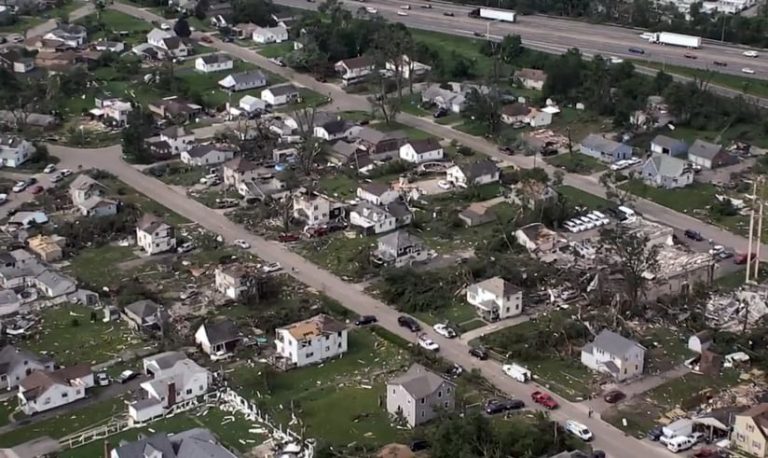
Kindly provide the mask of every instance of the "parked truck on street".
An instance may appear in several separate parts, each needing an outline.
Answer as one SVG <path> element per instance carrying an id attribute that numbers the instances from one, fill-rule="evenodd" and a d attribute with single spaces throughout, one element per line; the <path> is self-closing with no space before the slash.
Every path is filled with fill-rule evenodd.
<path id="1" fill-rule="evenodd" d="M 649 35 L 649 42 L 656 44 L 677 46 L 689 48 L 701 48 L 701 38 L 695 36 L 666 32 L 659 32 L 657 33 L 653 33 Z"/>
<path id="2" fill-rule="evenodd" d="M 504 22 L 508 22 L 512 23 L 516 22 L 516 12 L 509 10 L 503 10 L 487 8 L 476 8 L 468 13 L 468 16 L 483 19 L 496 20 Z"/>

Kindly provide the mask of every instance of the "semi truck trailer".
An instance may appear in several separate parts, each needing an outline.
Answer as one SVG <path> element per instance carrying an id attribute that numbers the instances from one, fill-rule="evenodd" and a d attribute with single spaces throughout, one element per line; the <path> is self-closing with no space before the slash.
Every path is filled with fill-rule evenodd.
<path id="1" fill-rule="evenodd" d="M 516 20 L 516 12 L 509 10 L 503 10 L 487 8 L 476 8 L 468 13 L 469 17 L 473 17 L 492 20 L 498 20 L 498 21 L 514 23 Z"/>
<path id="2" fill-rule="evenodd" d="M 699 37 L 681 34 L 666 32 L 659 32 L 650 34 L 649 42 L 657 44 L 677 46 L 689 48 L 701 48 L 701 38 Z"/>

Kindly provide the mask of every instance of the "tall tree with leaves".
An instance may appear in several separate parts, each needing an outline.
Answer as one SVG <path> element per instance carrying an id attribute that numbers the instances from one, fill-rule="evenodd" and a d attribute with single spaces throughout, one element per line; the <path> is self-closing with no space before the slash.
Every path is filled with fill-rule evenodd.
<path id="1" fill-rule="evenodd" d="M 298 130 L 301 140 L 297 149 L 298 153 L 297 162 L 302 173 L 307 177 L 312 174 L 319 161 L 325 153 L 324 146 L 318 138 L 313 135 L 315 120 L 316 109 L 313 107 L 305 107 L 301 109 L 294 111 L 293 116 L 298 126 Z"/>
<path id="2" fill-rule="evenodd" d="M 392 73 L 396 86 L 398 101 L 402 100 L 402 90 L 404 75 L 407 69 L 407 62 L 403 57 L 411 55 L 414 47 L 414 43 L 409 30 L 402 23 L 388 23 L 376 33 L 374 42 L 372 52 L 377 70 L 386 70 L 389 63 L 389 69 Z"/>
<path id="3" fill-rule="evenodd" d="M 151 137 L 151 131 L 153 123 L 152 115 L 140 105 L 136 105 L 128 116 L 127 125 L 122 132 L 122 147 L 123 153 L 131 162 L 142 164 L 151 163 L 154 159 L 151 151 L 146 141 L 147 138 Z"/>

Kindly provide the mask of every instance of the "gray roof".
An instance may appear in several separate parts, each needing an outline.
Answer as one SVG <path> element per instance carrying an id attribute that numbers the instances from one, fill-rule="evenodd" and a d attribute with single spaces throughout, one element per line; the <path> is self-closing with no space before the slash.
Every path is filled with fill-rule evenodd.
<path id="1" fill-rule="evenodd" d="M 239 331 L 235 324 L 230 320 L 227 319 L 210 323 L 206 323 L 202 325 L 205 333 L 210 344 L 214 345 L 228 342 L 239 339 Z"/>
<path id="2" fill-rule="evenodd" d="M 232 57 L 228 55 L 219 53 L 214 53 L 216 54 L 212 54 L 206 55 L 201 57 L 202 61 L 206 64 L 224 63 L 233 61 Z"/>
<path id="3" fill-rule="evenodd" d="M 423 244 L 420 239 L 403 230 L 398 230 L 379 238 L 378 243 L 381 245 L 385 245 L 391 249 L 398 250 L 414 246 L 422 246 Z"/>
<path id="4" fill-rule="evenodd" d="M 346 131 L 355 125 L 353 123 L 346 120 L 340 119 L 336 119 L 324 123 L 319 126 L 331 135 L 339 134 Z"/>
<path id="5" fill-rule="evenodd" d="M 376 196 L 380 196 L 386 192 L 393 190 L 388 184 L 377 182 L 371 182 L 359 186 L 365 191 Z"/>
<path id="6" fill-rule="evenodd" d="M 518 287 L 500 277 L 497 276 L 472 285 L 468 288 L 471 290 L 475 290 L 482 289 L 490 292 L 498 297 L 506 297 L 521 291 Z"/>
<path id="7" fill-rule="evenodd" d="M 717 154 L 722 150 L 722 146 L 717 144 L 710 143 L 697 138 L 691 146 L 688 151 L 689 155 L 706 159 L 714 159 Z"/>
<path id="8" fill-rule="evenodd" d="M 399 201 L 395 201 L 390 203 L 386 205 L 386 209 L 390 214 L 396 218 L 402 218 L 411 215 L 412 213 L 408 207 L 405 203 Z"/>
<path id="9" fill-rule="evenodd" d="M 274 96 L 278 96 L 291 94 L 298 93 L 298 89 L 292 84 L 288 83 L 289 84 L 283 84 L 269 87 L 265 90 L 269 90 Z"/>
<path id="10" fill-rule="evenodd" d="M 261 71 L 257 70 L 247 71 L 228 75 L 234 80 L 235 84 L 251 84 L 256 83 L 261 84 L 266 81 L 266 77 Z"/>
<path id="11" fill-rule="evenodd" d="M 411 140 L 408 142 L 417 154 L 421 154 L 437 150 L 441 148 L 441 147 L 437 139 L 433 138 L 427 138 L 429 139 L 415 140 Z"/>
<path id="12" fill-rule="evenodd" d="M 585 147 L 594 150 L 606 153 L 612 153 L 621 147 L 623 144 L 596 134 L 590 134 L 582 140 L 580 144 Z"/>
<path id="13" fill-rule="evenodd" d="M 63 448 L 58 441 L 48 436 L 42 436 L 14 446 L 10 448 L 4 448 L 0 449 L 0 458 L 36 458 L 42 456 L 48 456 L 59 451 Z"/>
<path id="14" fill-rule="evenodd" d="M 341 140 L 332 145 L 331 149 L 340 156 L 344 158 L 348 158 L 352 157 L 357 150 L 357 145 Z"/>
<path id="15" fill-rule="evenodd" d="M 681 148 L 688 149 L 688 146 L 686 142 L 670 137 L 663 135 L 658 135 L 650 142 L 652 143 L 671 150 L 675 150 Z"/>
<path id="16" fill-rule="evenodd" d="M 588 455 L 581 451 L 577 450 L 573 451 L 565 451 L 552 456 L 549 458 L 589 458 L 589 455 Z"/>
<path id="17" fill-rule="evenodd" d="M 73 280 L 53 270 L 45 270 L 36 277 L 36 280 L 51 289 L 53 293 L 60 292 L 67 292 L 62 290 L 74 289 L 76 285 Z"/>
<path id="18" fill-rule="evenodd" d="M 162 458 L 175 458 L 177 457 L 168 435 L 165 433 L 157 433 L 157 434 L 132 442 L 125 444 L 113 450 L 118 458 L 143 458 L 147 456 L 151 456 L 152 451 L 160 452 Z"/>
<path id="19" fill-rule="evenodd" d="M 652 162 L 658 174 L 665 177 L 679 177 L 688 169 L 688 165 L 686 161 L 664 154 L 655 154 L 647 160 Z"/>
<path id="20" fill-rule="evenodd" d="M 473 180 L 479 177 L 491 174 L 498 172 L 498 166 L 492 161 L 487 159 L 483 159 L 472 163 L 459 166 L 468 180 Z"/>
<path id="21" fill-rule="evenodd" d="M 164 226 L 168 226 L 160 218 L 154 215 L 150 214 L 144 214 L 137 224 L 138 229 L 144 232 L 151 233 Z"/>
<path id="22" fill-rule="evenodd" d="M 610 330 L 604 329 L 600 333 L 591 344 L 594 347 L 604 351 L 611 355 L 621 356 L 625 355 L 638 346 L 642 348 L 640 344 L 632 340 L 626 338 Z"/>
<path id="23" fill-rule="evenodd" d="M 12 370 L 17 365 L 24 364 L 24 361 L 36 361 L 43 365 L 50 362 L 50 358 L 44 357 L 20 348 L 11 345 L 7 345 L 0 350 L 0 374 L 6 374 Z"/>
<path id="24" fill-rule="evenodd" d="M 155 316 L 160 308 L 160 305 L 151 300 L 146 299 L 134 302 L 126 306 L 125 308 L 135 315 L 142 318 L 150 317 L 151 316 Z"/>
<path id="25" fill-rule="evenodd" d="M 439 389 L 441 385 L 447 381 L 438 375 L 428 370 L 420 364 L 413 364 L 404 374 L 389 381 L 387 385 L 400 385 L 415 399 L 420 399 L 430 395 Z"/>
<path id="26" fill-rule="evenodd" d="M 80 174 L 73 180 L 69 186 L 70 190 L 80 190 L 85 191 L 89 189 L 94 186 L 103 186 L 97 181 L 91 177 L 86 174 Z"/>
<path id="27" fill-rule="evenodd" d="M 364 127 L 355 135 L 360 139 L 373 144 L 376 144 L 382 141 L 395 138 L 402 139 L 408 138 L 404 132 L 398 130 L 394 131 L 383 132 L 369 127 Z"/>
<path id="28" fill-rule="evenodd" d="M 177 453 L 179 458 L 236 458 L 236 456 L 218 444 L 212 438 L 208 439 L 197 435 L 191 437 L 185 438 L 180 445 Z"/>
<path id="29" fill-rule="evenodd" d="M 212 144 L 206 144 L 202 145 L 196 145 L 186 152 L 190 157 L 201 158 L 214 151 L 218 149 Z"/>
<path id="30" fill-rule="evenodd" d="M 177 351 L 169 351 L 150 356 L 144 359 L 148 362 L 153 362 L 159 369 L 164 370 L 168 369 L 172 367 L 178 362 L 187 359 L 187 357 L 184 353 Z"/>

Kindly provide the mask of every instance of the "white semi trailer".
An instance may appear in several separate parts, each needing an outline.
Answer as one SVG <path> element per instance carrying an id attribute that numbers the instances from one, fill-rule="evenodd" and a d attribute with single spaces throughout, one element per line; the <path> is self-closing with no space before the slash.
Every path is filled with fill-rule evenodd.
<path id="1" fill-rule="evenodd" d="M 650 33 L 649 42 L 651 43 L 684 47 L 689 48 L 701 48 L 701 38 L 699 37 L 681 34 L 666 32 Z"/>
<path id="2" fill-rule="evenodd" d="M 469 12 L 469 16 L 479 18 L 514 23 L 516 20 L 516 12 L 509 10 L 503 10 L 487 8 L 477 8 Z"/>

